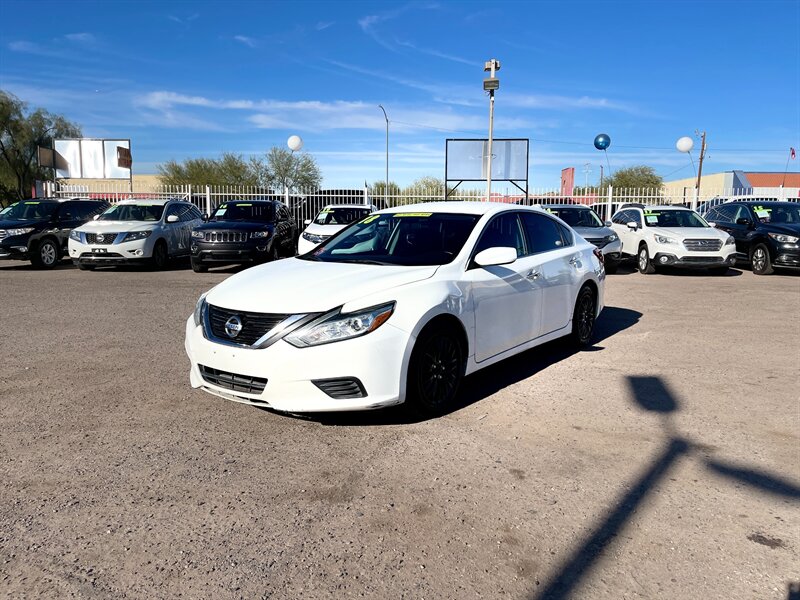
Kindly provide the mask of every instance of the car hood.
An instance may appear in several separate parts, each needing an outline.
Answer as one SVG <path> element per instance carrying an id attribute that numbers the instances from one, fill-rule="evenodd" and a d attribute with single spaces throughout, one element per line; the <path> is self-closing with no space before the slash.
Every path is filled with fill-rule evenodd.
<path id="1" fill-rule="evenodd" d="M 49 220 L 4 220 L 0 221 L 0 229 L 6 230 L 8 229 L 25 228 L 30 227 L 39 228 L 47 225 L 51 222 Z"/>
<path id="2" fill-rule="evenodd" d="M 152 230 L 161 223 L 154 221 L 147 222 L 133 221 L 117 221 L 95 220 L 85 223 L 75 230 L 87 233 L 108 233 L 131 232 Z"/>
<path id="3" fill-rule="evenodd" d="M 617 235 L 610 227 L 573 227 L 574 230 L 585 239 L 594 239 L 603 238 L 610 235 Z"/>
<path id="4" fill-rule="evenodd" d="M 800 235 L 800 224 L 782 224 L 770 223 L 768 224 L 761 224 L 765 231 L 773 233 L 780 233 L 797 236 Z M 4 226 L 1 222 L 0 226 Z"/>
<path id="5" fill-rule="evenodd" d="M 350 224 L 322 225 L 313 223 L 306 227 L 304 231 L 310 234 L 325 236 L 331 236 L 349 225 Z"/>
<path id="6" fill-rule="evenodd" d="M 257 231 L 274 228 L 274 223 L 269 222 L 233 221 L 210 221 L 195 226 L 193 229 L 197 231 L 218 230 L 225 230 L 229 231 L 233 230 L 242 231 Z"/>
<path id="7" fill-rule="evenodd" d="M 728 233 L 711 227 L 649 227 L 648 230 L 655 235 L 661 235 L 681 239 L 694 238 L 692 239 L 703 238 L 716 238 L 724 241 L 729 237 Z"/>
<path id="8" fill-rule="evenodd" d="M 245 270 L 227 279 L 211 290 L 207 297 L 208 303 L 227 309 L 254 312 L 287 314 L 315 312 L 323 312 L 382 291 L 387 291 L 387 302 L 394 299 L 388 290 L 429 278 L 436 272 L 438 266 L 421 266 L 417 267 L 321 262 L 290 258 L 272 262 Z"/>

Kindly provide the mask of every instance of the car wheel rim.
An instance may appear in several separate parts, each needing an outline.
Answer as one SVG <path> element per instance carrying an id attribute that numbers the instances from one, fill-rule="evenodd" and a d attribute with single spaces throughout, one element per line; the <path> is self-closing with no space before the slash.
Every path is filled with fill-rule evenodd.
<path id="1" fill-rule="evenodd" d="M 56 256 L 55 248 L 51 244 L 47 243 L 41 247 L 41 256 L 42 262 L 46 265 L 50 265 L 54 264 Z"/>
<path id="2" fill-rule="evenodd" d="M 459 351 L 455 342 L 445 335 L 432 339 L 421 358 L 420 390 L 427 404 L 434 406 L 439 406 L 448 400 L 454 392 L 458 382 L 460 372 Z"/>
<path id="3" fill-rule="evenodd" d="M 640 251 L 639 258 L 639 266 L 641 270 L 645 270 L 647 268 L 648 258 L 647 251 L 643 249 L 644 250 Z"/>
<path id="4" fill-rule="evenodd" d="M 155 261 L 158 266 L 162 266 L 164 263 L 165 254 L 164 251 L 163 246 L 160 245 L 156 247 L 155 254 Z"/>
<path id="5" fill-rule="evenodd" d="M 759 248 L 754 252 L 753 261 L 753 265 L 756 270 L 760 271 L 764 268 L 765 260 L 765 255 L 763 249 Z"/>
<path id="6" fill-rule="evenodd" d="M 581 299 L 578 314 L 578 334 L 581 341 L 585 342 L 589 339 L 593 330 L 594 318 L 594 302 L 592 296 L 588 294 Z"/>

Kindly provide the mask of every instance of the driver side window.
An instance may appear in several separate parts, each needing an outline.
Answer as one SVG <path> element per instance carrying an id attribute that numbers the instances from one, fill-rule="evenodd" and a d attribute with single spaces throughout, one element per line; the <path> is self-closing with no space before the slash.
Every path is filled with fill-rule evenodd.
<path id="1" fill-rule="evenodd" d="M 487 225 L 482 234 L 481 238 L 475 248 L 475 254 L 489 248 L 498 247 L 511 247 L 516 249 L 518 258 L 525 254 L 525 250 L 523 238 L 518 218 L 516 213 L 505 213 L 496 217 Z"/>

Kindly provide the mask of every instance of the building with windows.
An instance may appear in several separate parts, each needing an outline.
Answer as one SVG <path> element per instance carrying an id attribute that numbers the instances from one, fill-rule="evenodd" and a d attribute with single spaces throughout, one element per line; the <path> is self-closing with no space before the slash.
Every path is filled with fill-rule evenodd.
<path id="1" fill-rule="evenodd" d="M 782 199 L 800 197 L 800 172 L 755 172 L 734 170 L 718 173 L 703 174 L 701 180 L 700 197 L 727 196 L 745 195 L 771 197 Z M 685 197 L 686 201 L 690 202 L 694 194 L 697 178 L 692 177 L 672 181 L 664 182 L 663 186 L 666 194 L 673 197 Z"/>

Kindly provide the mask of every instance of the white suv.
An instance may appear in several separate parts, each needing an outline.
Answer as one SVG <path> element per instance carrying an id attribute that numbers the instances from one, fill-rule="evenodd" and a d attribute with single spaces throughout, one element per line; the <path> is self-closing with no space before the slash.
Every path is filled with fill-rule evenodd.
<path id="1" fill-rule="evenodd" d="M 612 227 L 622 242 L 622 258 L 635 257 L 638 270 L 645 274 L 654 273 L 659 266 L 670 266 L 707 269 L 713 274 L 724 274 L 735 262 L 736 251 L 734 238 L 710 225 L 694 211 L 682 207 L 660 206 L 646 206 L 642 208 L 631 207 L 620 210 L 612 217 Z"/>

